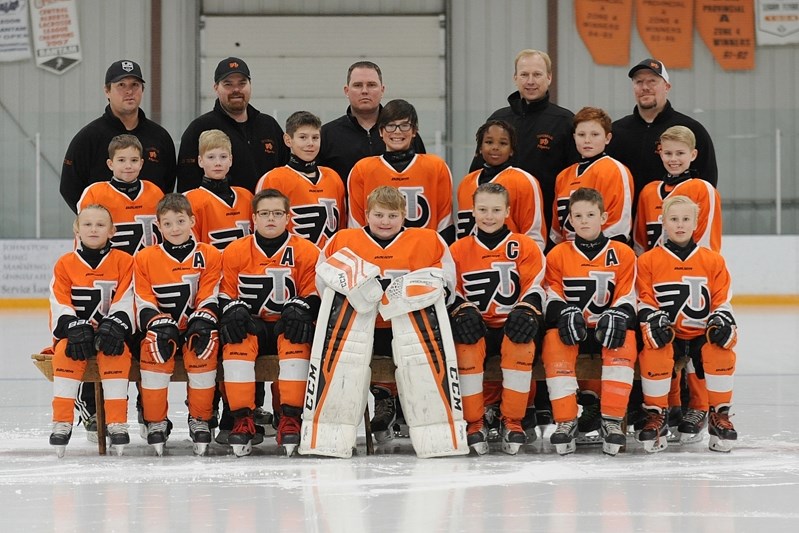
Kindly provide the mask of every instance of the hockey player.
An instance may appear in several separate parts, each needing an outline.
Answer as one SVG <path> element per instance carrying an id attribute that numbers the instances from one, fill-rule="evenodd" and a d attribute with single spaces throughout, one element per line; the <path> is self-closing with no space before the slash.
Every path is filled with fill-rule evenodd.
<path id="1" fill-rule="evenodd" d="M 321 119 L 306 110 L 294 113 L 287 119 L 284 141 L 291 151 L 288 164 L 270 171 L 261 178 L 256 186 L 256 192 L 268 188 L 279 190 L 288 197 L 291 207 L 288 230 L 293 233 L 308 240 L 321 248 L 334 233 L 345 226 L 345 191 L 342 179 L 333 169 L 317 165 L 317 158 L 320 148 Z"/>
<path id="2" fill-rule="evenodd" d="M 626 413 L 637 355 L 635 335 L 635 255 L 630 247 L 605 236 L 601 229 L 607 222 L 608 215 L 604 208 L 601 194 L 595 189 L 581 188 L 572 193 L 569 208 L 569 217 L 576 235 L 575 240 L 556 245 L 547 256 L 545 283 L 547 299 L 545 319 L 547 328 L 543 348 L 543 359 L 547 383 L 557 427 L 550 440 L 560 455 L 574 453 L 577 433 L 577 381 L 575 375 L 576 360 L 579 354 L 602 354 L 602 372 L 600 403 L 601 422 L 600 427 L 604 453 L 614 456 L 627 441 L 620 424 Z"/>
<path id="3" fill-rule="evenodd" d="M 366 227 L 341 230 L 326 245 L 317 264 L 317 286 L 323 293 L 317 336 L 313 347 L 311 373 L 303 418 L 303 436 L 300 453 L 350 457 L 355 441 L 355 430 L 364 407 L 371 354 L 393 356 L 397 369 L 397 383 L 372 383 L 371 389 L 375 397 L 375 412 L 371 425 L 376 441 L 382 443 L 394 438 L 392 427 L 397 417 L 395 397 L 399 394 L 414 450 L 421 457 L 468 454 L 459 389 L 457 367 L 448 321 L 438 319 L 446 313 L 445 300 L 454 298 L 455 269 L 452 258 L 443 239 L 430 229 L 403 227 L 407 198 L 395 187 L 379 186 L 370 193 L 366 202 Z M 321 353 L 320 362 L 313 358 Z"/>
<path id="4" fill-rule="evenodd" d="M 535 241 L 543 251 L 545 244 L 545 234 L 546 230 L 541 188 L 536 178 L 521 169 L 511 166 L 510 159 L 516 149 L 516 134 L 512 126 L 505 121 L 491 120 L 480 126 L 476 134 L 477 147 L 476 152 L 484 162 L 482 169 L 469 173 L 462 179 L 457 191 L 458 208 L 457 219 L 457 238 L 461 239 L 475 232 L 475 222 L 473 212 L 473 195 L 480 185 L 488 183 L 498 183 L 506 189 L 509 196 L 510 208 L 505 224 L 510 231 L 527 235 Z"/>
<path id="5" fill-rule="evenodd" d="M 640 355 L 644 408 L 648 414 L 646 424 L 637 436 L 648 452 L 657 452 L 667 448 L 668 398 L 675 356 L 685 354 L 690 356 L 689 386 L 695 391 L 698 380 L 706 385 L 697 388 L 706 392 L 710 410 L 709 447 L 712 451 L 729 452 L 738 436 L 729 417 L 736 357 L 733 349 L 737 339 L 736 325 L 731 306 L 730 277 L 721 254 L 699 246 L 694 239 L 700 207 L 686 196 L 672 195 L 664 201 L 662 213 L 663 244 L 641 255 L 638 261 L 638 276 L 639 320 L 645 345 Z M 689 409 L 679 427 L 682 441 L 695 441 L 705 426 L 707 405 L 699 409 Z"/>
<path id="6" fill-rule="evenodd" d="M 290 206 L 288 198 L 276 189 L 264 189 L 256 194 L 253 200 L 255 234 L 231 243 L 223 254 L 223 279 L 220 291 L 221 319 L 220 331 L 223 343 L 223 362 L 226 394 L 235 424 L 227 439 L 237 456 L 249 455 L 256 432 L 253 418 L 255 386 L 255 359 L 262 354 L 278 354 L 280 369 L 278 383 L 281 411 L 277 433 L 277 444 L 284 447 L 289 457 L 299 443 L 301 418 L 315 318 L 318 313 L 319 302 L 314 279 L 319 250 L 310 242 L 287 231 Z"/>
<path id="7" fill-rule="evenodd" d="M 428 228 L 438 232 L 448 244 L 455 241 L 455 232 L 452 219 L 452 175 L 444 160 L 433 154 L 416 154 L 412 147 L 412 143 L 418 132 L 418 118 L 415 108 L 405 100 L 392 100 L 381 110 L 378 121 L 380 134 L 386 146 L 386 151 L 383 155 L 364 158 L 356 163 L 347 179 L 348 217 L 348 228 L 361 228 L 367 225 L 366 204 L 369 194 L 377 187 L 383 185 L 396 187 L 406 198 L 405 226 L 409 228 Z"/>
<path id="8" fill-rule="evenodd" d="M 112 249 L 110 240 L 114 233 L 112 217 L 105 207 L 98 205 L 85 205 L 74 223 L 74 231 L 79 243 L 77 249 L 64 255 L 56 262 L 50 288 L 50 326 L 54 339 L 53 368 L 54 372 L 53 411 L 53 429 L 49 442 L 54 446 L 59 457 L 63 456 L 71 435 L 74 414 L 73 405 L 89 358 L 96 356 L 104 394 L 107 426 L 111 447 L 119 456 L 129 440 L 127 429 L 127 394 L 131 357 L 127 343 L 133 330 L 132 257 L 124 252 Z"/>
<path id="9" fill-rule="evenodd" d="M 212 416 L 218 351 L 218 290 L 221 274 L 221 253 L 209 244 L 195 241 L 191 235 L 195 220 L 190 202 L 182 195 L 170 192 L 157 205 L 158 225 L 164 239 L 163 244 L 146 248 L 135 256 L 134 280 L 138 326 L 145 336 L 141 344 L 141 392 L 144 419 L 148 428 L 147 442 L 154 447 L 157 454 L 161 457 L 168 434 L 168 386 L 175 367 L 175 358 L 181 354 L 188 377 L 189 431 L 196 455 L 204 455 L 212 438 L 208 423 Z"/>
<path id="10" fill-rule="evenodd" d="M 598 190 L 602 197 L 608 214 L 602 226 L 602 233 L 609 238 L 623 242 L 629 242 L 632 226 L 632 212 L 634 191 L 633 178 L 626 166 L 606 154 L 605 149 L 612 136 L 610 116 L 603 110 L 595 107 L 584 107 L 574 115 L 574 138 L 581 160 L 558 173 L 555 185 L 555 202 L 553 206 L 552 227 L 549 234 L 552 244 L 573 240 L 575 233 L 574 225 L 569 217 L 570 195 L 579 188 L 586 187 Z"/>
<path id="11" fill-rule="evenodd" d="M 486 355 L 500 355 L 503 374 L 500 410 L 502 417 L 502 452 L 514 455 L 527 439 L 521 423 L 526 411 L 530 389 L 536 338 L 542 322 L 544 257 L 539 245 L 528 236 L 513 232 L 506 225 L 511 210 L 508 190 L 499 183 L 490 182 L 479 185 L 473 195 L 473 215 L 477 230 L 475 235 L 469 235 L 453 244 L 450 249 L 456 267 L 457 281 L 455 302 L 449 307 L 457 357 L 469 446 L 480 456 L 488 452 L 487 434 L 484 424 L 483 372 Z M 483 153 L 483 159 L 490 162 L 490 154 Z"/>

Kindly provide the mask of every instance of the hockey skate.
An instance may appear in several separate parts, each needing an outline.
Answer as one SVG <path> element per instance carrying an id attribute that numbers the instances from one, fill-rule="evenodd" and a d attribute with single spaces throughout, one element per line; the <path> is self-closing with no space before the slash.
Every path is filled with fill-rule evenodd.
<path id="1" fill-rule="evenodd" d="M 550 437 L 551 444 L 555 446 L 556 450 L 559 455 L 567 455 L 573 453 L 576 449 L 576 439 L 578 431 L 578 422 L 576 418 L 572 420 L 563 422 L 558 422 L 555 430 Z"/>
<path id="2" fill-rule="evenodd" d="M 404 417 L 401 404 L 399 397 L 395 398 L 396 417 L 395 422 L 393 428 L 395 437 L 400 438 L 409 438 L 410 434 L 409 427 Z"/>
<path id="3" fill-rule="evenodd" d="M 284 448 L 287 456 L 291 457 L 300 442 L 301 423 L 302 408 L 284 405 L 281 406 L 282 414 L 280 418 L 276 439 L 278 445 Z"/>
<path id="4" fill-rule="evenodd" d="M 375 442 L 381 444 L 391 441 L 394 437 L 394 424 L 396 420 L 396 405 L 395 400 L 387 389 L 380 387 L 372 387 L 371 390 L 375 397 L 374 404 L 375 415 L 370 422 Z"/>
<path id="5" fill-rule="evenodd" d="M 681 434 L 679 430 L 679 426 L 682 422 L 683 416 L 683 411 L 681 406 L 672 406 L 668 408 L 668 416 L 667 416 L 669 431 L 667 438 L 670 443 L 679 443 L 683 442 L 681 439 Z"/>
<path id="6" fill-rule="evenodd" d="M 626 445 L 626 436 L 621 427 L 622 420 L 617 418 L 607 417 L 601 417 L 601 424 L 599 432 L 602 439 L 603 453 L 607 455 L 614 456 L 618 453 L 621 448 Z"/>
<path id="7" fill-rule="evenodd" d="M 524 431 L 520 420 L 515 420 L 503 417 L 502 424 L 502 435 L 501 448 L 502 452 L 511 455 L 516 455 L 521 446 L 527 442 L 527 437 Z"/>
<path id="8" fill-rule="evenodd" d="M 110 423 L 107 427 L 107 432 L 111 450 L 118 456 L 122 456 L 125 446 L 130 443 L 130 438 L 128 432 L 128 428 L 127 423 Z"/>
<path id="9" fill-rule="evenodd" d="M 487 454 L 489 450 L 487 430 L 482 419 L 478 421 L 467 424 L 467 443 L 472 450 L 479 456 Z"/>
<path id="10" fill-rule="evenodd" d="M 168 438 L 168 424 L 166 420 L 159 422 L 152 422 L 148 423 L 148 428 L 147 443 L 153 447 L 159 457 L 163 456 L 164 446 Z"/>
<path id="11" fill-rule="evenodd" d="M 484 422 L 484 426 L 486 430 L 488 442 L 497 442 L 501 440 L 501 421 L 499 405 L 497 404 L 493 404 L 485 407 Z"/>
<path id="12" fill-rule="evenodd" d="M 250 455 L 252 450 L 253 439 L 256 433 L 255 425 L 251 409 L 243 408 L 231 413 L 234 418 L 234 423 L 233 428 L 228 437 L 228 443 L 232 448 L 235 455 L 239 457 Z"/>
<path id="13" fill-rule="evenodd" d="M 276 429 L 280 423 L 273 414 L 262 407 L 257 407 L 253 413 L 254 423 L 258 426 L 263 428 L 262 436 L 275 436 L 277 432 Z M 253 442 L 253 444 L 258 444 L 261 442 Z M 256 431 L 256 435 L 260 432 Z"/>
<path id="14" fill-rule="evenodd" d="M 57 456 L 61 459 L 65 454 L 65 449 L 71 438 L 72 424 L 68 422 L 54 422 L 52 432 L 49 438 L 49 443 L 55 448 Z"/>
<path id="15" fill-rule="evenodd" d="M 212 440 L 211 431 L 209 427 L 209 423 L 203 420 L 189 416 L 188 423 L 190 437 L 193 443 L 193 451 L 195 455 L 202 456 L 206 453 L 208 446 Z"/>
<path id="16" fill-rule="evenodd" d="M 723 405 L 716 408 L 711 407 L 710 411 L 709 420 L 708 432 L 710 436 L 709 449 L 713 451 L 727 453 L 731 451 L 733 443 L 737 438 L 737 432 L 730 420 L 729 411 L 729 405 Z"/>
<path id="17" fill-rule="evenodd" d="M 521 425 L 523 430 L 526 435 L 528 444 L 532 443 L 538 438 L 537 429 L 538 422 L 537 421 L 537 412 L 535 406 L 528 406 L 524 416 L 521 421 Z"/>
<path id="18" fill-rule="evenodd" d="M 98 443 L 97 428 L 96 414 L 83 419 L 82 418 L 82 422 L 86 431 L 86 439 L 90 442 L 94 443 Z"/>
<path id="19" fill-rule="evenodd" d="M 686 444 L 700 442 L 703 437 L 703 431 L 707 424 L 707 412 L 695 409 L 689 408 L 682 417 L 682 421 L 677 428 L 679 435 L 679 443 Z"/>
<path id="20" fill-rule="evenodd" d="M 600 409 L 600 401 L 597 395 L 591 391 L 581 391 L 578 395 L 578 402 L 582 407 L 582 411 L 578 419 L 578 433 L 576 443 L 579 445 L 585 445 L 598 444 L 603 442 L 600 432 L 602 419 Z"/>
<path id="21" fill-rule="evenodd" d="M 656 453 L 665 450 L 668 446 L 668 430 L 667 411 L 656 407 L 645 406 L 644 408 L 647 413 L 647 418 L 643 428 L 637 435 L 637 440 L 642 443 L 645 450 L 650 453 Z"/>

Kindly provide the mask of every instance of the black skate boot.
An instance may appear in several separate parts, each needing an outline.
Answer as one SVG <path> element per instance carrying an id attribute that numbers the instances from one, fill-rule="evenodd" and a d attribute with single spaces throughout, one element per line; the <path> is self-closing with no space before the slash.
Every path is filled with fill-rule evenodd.
<path id="1" fill-rule="evenodd" d="M 488 442 L 497 442 L 501 440 L 501 418 L 499 406 L 498 404 L 493 404 L 485 407 L 484 416 L 484 426 L 486 430 Z"/>
<path id="2" fill-rule="evenodd" d="M 374 408 L 375 412 L 374 416 L 370 422 L 373 435 L 376 443 L 381 444 L 392 440 L 394 436 L 394 424 L 396 420 L 396 403 L 389 390 L 378 386 L 374 386 L 370 389 L 374 397 Z"/>
<path id="3" fill-rule="evenodd" d="M 284 447 L 287 456 L 291 457 L 297 447 L 300 443 L 301 425 L 302 408 L 285 405 L 281 405 L 282 414 L 280 418 L 276 439 L 278 445 Z"/>
<path id="4" fill-rule="evenodd" d="M 703 437 L 703 431 L 707 424 L 707 412 L 700 410 L 689 408 L 683 416 L 682 414 L 682 419 L 677 428 L 680 434 L 680 443 L 684 444 L 700 442 Z"/>
<path id="5" fill-rule="evenodd" d="M 667 411 L 663 409 L 653 406 L 644 406 L 644 409 L 647 413 L 647 419 L 642 430 L 638 433 L 637 440 L 643 444 L 645 451 L 652 453 L 659 452 L 666 449 L 668 445 L 668 426 Z"/>
<path id="6" fill-rule="evenodd" d="M 533 406 L 528 406 L 524 416 L 521 421 L 522 428 L 527 438 L 527 443 L 531 443 L 538 439 L 537 431 L 538 419 L 536 408 Z"/>
<path id="7" fill-rule="evenodd" d="M 617 418 L 603 416 L 601 419 L 600 434 L 603 440 L 603 451 L 606 455 L 615 456 L 619 451 L 621 447 L 626 445 L 626 436 L 621 427 L 622 420 Z"/>
<path id="8" fill-rule="evenodd" d="M 168 437 L 168 422 L 166 420 L 158 422 L 148 422 L 148 431 L 147 440 L 148 444 L 153 446 L 156 452 L 159 457 L 163 455 L 164 447 Z"/>
<path id="9" fill-rule="evenodd" d="M 730 419 L 729 413 L 730 405 L 722 405 L 715 408 L 711 406 L 710 411 L 708 431 L 710 436 L 709 449 L 713 451 L 728 453 L 732 450 L 733 441 L 737 440 L 737 433 Z"/>
<path id="10" fill-rule="evenodd" d="M 107 432 L 111 450 L 115 452 L 117 456 L 123 456 L 123 451 L 125 446 L 130 443 L 130 438 L 128 432 L 128 428 L 127 423 L 110 423 L 107 427 Z"/>
<path id="11" fill-rule="evenodd" d="M 50 445 L 54 446 L 58 457 L 61 458 L 65 455 L 65 449 L 71 438 L 72 428 L 72 423 L 66 422 L 54 422 L 52 432 L 49 438 Z"/>
<path id="12" fill-rule="evenodd" d="M 502 443 L 501 448 L 503 452 L 509 455 L 516 455 L 521 446 L 527 442 L 527 436 L 522 427 L 521 420 L 503 417 L 502 422 Z"/>
<path id="13" fill-rule="evenodd" d="M 576 439 L 578 431 L 578 422 L 576 418 L 565 422 L 557 422 L 557 426 L 550 438 L 551 444 L 555 446 L 556 450 L 559 455 L 567 455 L 573 453 L 576 449 Z"/>
<path id="14" fill-rule="evenodd" d="M 199 418 L 195 418 L 189 415 L 188 420 L 188 424 L 190 437 L 193 443 L 193 451 L 195 455 L 202 456 L 206 453 L 208 446 L 211 442 L 212 438 L 209 422 Z"/>
<path id="15" fill-rule="evenodd" d="M 598 437 L 593 439 L 586 436 L 587 434 L 597 432 L 600 430 L 602 418 L 600 408 L 600 401 L 598 396 L 592 391 L 582 391 L 578 393 L 578 404 L 582 406 L 582 411 L 578 419 L 578 442 L 583 443 L 592 443 L 597 441 Z"/>
<path id="16" fill-rule="evenodd" d="M 234 420 L 233 428 L 228 437 L 228 444 L 232 447 L 234 454 L 238 457 L 246 456 L 251 454 L 253 441 L 256 431 L 252 410 L 248 408 L 244 408 L 230 412 Z"/>
<path id="17" fill-rule="evenodd" d="M 467 443 L 471 449 L 473 449 L 478 456 L 487 454 L 489 450 L 487 436 L 487 432 L 482 418 L 478 421 L 467 424 Z"/>

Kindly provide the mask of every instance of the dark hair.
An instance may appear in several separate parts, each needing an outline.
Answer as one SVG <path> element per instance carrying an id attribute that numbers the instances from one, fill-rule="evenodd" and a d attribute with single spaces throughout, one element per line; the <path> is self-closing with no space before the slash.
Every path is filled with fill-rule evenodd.
<path id="1" fill-rule="evenodd" d="M 509 123 L 503 120 L 489 120 L 478 128 L 476 135 L 476 154 L 480 153 L 482 143 L 486 133 L 490 127 L 495 126 L 505 130 L 508 134 L 510 141 L 511 153 L 516 153 L 517 138 L 515 128 Z"/>
<path id="2" fill-rule="evenodd" d="M 109 159 L 113 159 L 117 151 L 129 148 L 136 148 L 140 156 L 143 156 L 143 148 L 141 143 L 136 136 L 129 134 L 121 134 L 112 138 L 109 144 L 108 149 Z"/>
<path id="3" fill-rule="evenodd" d="M 312 113 L 307 111 L 297 111 L 289 116 L 286 122 L 285 132 L 292 138 L 294 134 L 300 127 L 307 126 L 320 130 L 322 124 L 320 118 Z"/>
<path id="4" fill-rule="evenodd" d="M 377 74 L 381 84 L 383 83 L 382 72 L 380 68 L 376 63 L 369 61 L 359 61 L 352 64 L 349 68 L 347 73 L 346 84 L 349 85 L 351 78 L 352 71 L 357 68 L 369 69 L 374 70 Z"/>
<path id="5" fill-rule="evenodd" d="M 510 199 L 508 190 L 502 185 L 498 183 L 489 182 L 479 185 L 473 194 L 472 199 L 474 204 L 479 193 L 502 195 L 504 199 L 507 208 L 510 204 Z"/>
<path id="6" fill-rule="evenodd" d="M 418 115 L 413 105 L 406 101 L 401 99 L 395 99 L 387 103 L 380 112 L 377 123 L 378 129 L 382 130 L 388 123 L 399 120 L 408 119 L 414 130 L 418 130 Z"/>
<path id="7" fill-rule="evenodd" d="M 169 211 L 177 213 L 185 213 L 189 216 L 193 216 L 193 212 L 191 204 L 187 198 L 183 194 L 177 193 L 168 193 L 159 201 L 156 207 L 156 214 L 159 221 L 164 214 Z"/>
<path id="8" fill-rule="evenodd" d="M 605 212 L 604 200 L 600 192 L 595 189 L 586 187 L 581 187 L 572 193 L 569 200 L 569 212 L 570 212 L 572 205 L 577 202 L 582 201 L 588 202 L 597 206 L 601 213 Z"/>
<path id="9" fill-rule="evenodd" d="M 278 190 L 271 188 L 267 188 L 256 193 L 252 200 L 252 210 L 254 214 L 257 210 L 257 207 L 261 200 L 265 199 L 274 198 L 281 199 L 284 205 L 284 209 L 288 212 L 290 208 L 290 203 L 288 197 Z"/>

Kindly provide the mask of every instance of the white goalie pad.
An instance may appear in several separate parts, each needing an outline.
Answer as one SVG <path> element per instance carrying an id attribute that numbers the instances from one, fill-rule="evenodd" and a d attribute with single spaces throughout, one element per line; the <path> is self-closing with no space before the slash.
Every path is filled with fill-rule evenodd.
<path id="1" fill-rule="evenodd" d="M 412 445 L 418 457 L 423 458 L 469 454 L 454 344 L 444 301 L 443 280 L 425 269 L 395 279 L 387 289 L 380 307 L 382 318 L 391 318 L 393 337 L 392 345 L 394 361 L 397 368 L 395 375 L 404 416 L 409 428 Z"/>
<path id="2" fill-rule="evenodd" d="M 383 294 L 377 279 L 379 268 L 353 255 L 337 253 L 317 268 L 317 274 L 325 283 L 312 346 L 304 408 L 299 453 L 347 458 L 351 456 L 356 440 L 356 429 L 362 419 L 366 405 L 371 373 L 370 364 L 374 338 L 373 334 L 379 298 Z M 358 307 L 350 300 L 353 295 Z M 377 294 L 371 281 L 377 285 Z"/>

